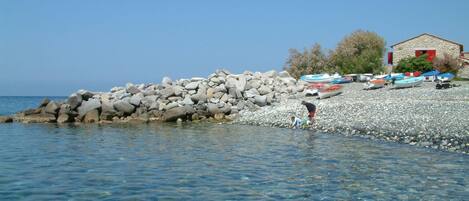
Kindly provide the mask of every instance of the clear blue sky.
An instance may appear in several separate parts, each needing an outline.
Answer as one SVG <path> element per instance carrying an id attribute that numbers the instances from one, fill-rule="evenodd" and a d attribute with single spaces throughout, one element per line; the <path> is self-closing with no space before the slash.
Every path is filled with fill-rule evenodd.
<path id="1" fill-rule="evenodd" d="M 282 68 L 287 57 L 289 48 L 302 48 L 318 42 L 326 48 L 332 49 L 346 35 L 357 29 L 375 31 L 386 39 L 387 45 L 427 32 L 461 43 L 469 48 L 469 0 L 441 1 L 418 0 L 406 1 L 293 1 L 176 1 L 70 0 L 66 1 L 34 0 L 0 0 L 0 95 L 67 95 L 81 88 L 99 91 L 108 91 L 111 87 L 124 85 L 128 82 L 138 83 L 159 82 L 163 76 L 168 75 L 174 79 L 195 76 L 206 76 L 218 68 L 224 67 L 234 72 L 241 72 L 245 70 L 260 71 Z"/>

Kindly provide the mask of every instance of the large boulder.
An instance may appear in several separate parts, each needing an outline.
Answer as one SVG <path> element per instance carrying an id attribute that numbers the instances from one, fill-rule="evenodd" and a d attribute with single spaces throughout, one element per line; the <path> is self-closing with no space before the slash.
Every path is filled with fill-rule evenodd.
<path id="1" fill-rule="evenodd" d="M 56 102 L 52 101 L 48 103 L 44 109 L 44 112 L 51 114 L 56 115 L 58 111 L 60 108 L 60 107 Z"/>
<path id="2" fill-rule="evenodd" d="M 81 95 L 82 99 L 87 101 L 89 99 L 93 97 L 94 95 L 95 94 L 91 92 L 86 90 L 80 90 L 76 93 L 80 95 Z"/>
<path id="3" fill-rule="evenodd" d="M 273 91 L 270 89 L 271 88 L 265 85 L 262 85 L 258 90 L 259 94 L 261 95 L 265 95 L 270 93 Z"/>
<path id="4" fill-rule="evenodd" d="M 251 89 L 245 92 L 245 97 L 248 98 L 252 98 L 258 95 L 260 95 L 258 91 L 254 88 Z"/>
<path id="5" fill-rule="evenodd" d="M 179 118 L 185 118 L 186 116 L 186 108 L 184 107 L 177 107 L 173 108 L 164 112 L 163 116 L 163 120 L 167 122 L 175 121 Z"/>
<path id="6" fill-rule="evenodd" d="M 172 102 L 170 103 L 165 106 L 165 110 L 169 110 L 173 108 L 177 107 L 180 105 L 176 102 Z"/>
<path id="7" fill-rule="evenodd" d="M 198 88 L 199 84 L 199 82 L 191 82 L 185 86 L 185 89 L 190 90 L 194 90 Z"/>
<path id="8" fill-rule="evenodd" d="M 217 104 L 209 103 L 207 106 L 207 111 L 208 111 L 211 116 L 212 114 L 212 116 L 216 114 L 221 113 L 221 111 Z"/>
<path id="9" fill-rule="evenodd" d="M 184 105 L 194 105 L 194 102 L 192 101 L 190 96 L 186 96 L 183 101 L 182 101 Z"/>
<path id="10" fill-rule="evenodd" d="M 82 122 L 85 123 L 98 123 L 99 121 L 99 111 L 96 109 L 94 109 L 86 113 Z"/>
<path id="11" fill-rule="evenodd" d="M 141 104 L 142 104 L 147 107 L 149 108 L 150 107 L 155 103 L 158 97 L 159 96 L 153 95 L 149 95 L 151 96 L 145 96 L 145 97 L 141 99 Z"/>
<path id="12" fill-rule="evenodd" d="M 134 94 L 140 93 L 140 91 L 137 86 L 133 85 L 128 85 L 126 89 L 127 93 Z"/>
<path id="13" fill-rule="evenodd" d="M 246 85 L 246 90 L 248 90 L 252 88 L 257 89 L 261 86 L 262 83 L 261 80 L 257 79 L 251 79 L 253 80 L 248 81 Z"/>
<path id="14" fill-rule="evenodd" d="M 133 105 L 138 107 L 140 105 L 141 101 L 144 96 L 142 93 L 137 93 L 139 94 L 136 94 L 130 98 L 129 102 Z"/>
<path id="15" fill-rule="evenodd" d="M 160 90 L 160 93 L 161 97 L 165 99 L 171 96 L 175 95 L 175 90 L 172 86 L 168 86 L 164 88 L 165 89 Z"/>
<path id="16" fill-rule="evenodd" d="M 59 115 L 62 114 L 70 114 L 72 111 L 71 106 L 68 104 L 67 103 L 60 105 L 60 108 L 58 113 Z"/>
<path id="17" fill-rule="evenodd" d="M 78 114 L 80 118 L 84 116 L 87 113 L 92 110 L 100 108 L 101 106 L 100 100 L 96 99 L 90 99 L 86 101 L 83 101 L 81 105 L 81 106 L 78 107 Z"/>
<path id="18" fill-rule="evenodd" d="M 68 123 L 73 121 L 73 120 L 72 116 L 66 113 L 62 113 L 61 115 L 60 113 L 57 119 L 57 123 Z"/>
<path id="19" fill-rule="evenodd" d="M 277 72 L 274 70 L 270 70 L 272 71 L 268 71 L 263 74 L 263 77 L 270 78 L 275 78 L 277 76 Z"/>
<path id="20" fill-rule="evenodd" d="M 130 114 L 135 110 L 135 106 L 124 100 L 121 100 L 114 102 L 113 106 L 117 111 L 122 112 L 126 114 Z"/>
<path id="21" fill-rule="evenodd" d="M 258 95 L 254 97 L 255 101 L 255 102 L 258 106 L 262 106 L 261 107 L 266 105 L 267 103 L 267 97 L 265 95 L 259 96 L 261 95 Z"/>

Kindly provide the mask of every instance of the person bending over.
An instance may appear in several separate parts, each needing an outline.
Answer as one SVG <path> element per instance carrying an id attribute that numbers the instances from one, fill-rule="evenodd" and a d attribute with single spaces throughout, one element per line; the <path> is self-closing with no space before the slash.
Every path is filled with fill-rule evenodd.
<path id="1" fill-rule="evenodd" d="M 315 119 L 316 110 L 316 106 L 312 103 L 306 102 L 307 101 L 302 101 L 301 103 L 303 106 L 304 104 L 308 111 L 308 116 L 311 123 L 313 123 Z"/>

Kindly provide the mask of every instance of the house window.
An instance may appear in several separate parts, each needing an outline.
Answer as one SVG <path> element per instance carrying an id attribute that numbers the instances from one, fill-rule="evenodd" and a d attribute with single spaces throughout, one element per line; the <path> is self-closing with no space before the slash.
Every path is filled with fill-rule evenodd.
<path id="1" fill-rule="evenodd" d="M 436 56 L 436 50 L 416 50 L 415 52 L 415 56 L 418 57 L 424 54 L 428 55 L 427 56 L 427 61 L 428 61 L 432 62 L 433 60 Z"/>

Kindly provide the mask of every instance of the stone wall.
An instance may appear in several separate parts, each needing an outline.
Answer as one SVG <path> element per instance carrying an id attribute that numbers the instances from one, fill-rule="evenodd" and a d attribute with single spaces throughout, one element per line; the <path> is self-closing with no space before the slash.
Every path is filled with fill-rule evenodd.
<path id="1" fill-rule="evenodd" d="M 420 49 L 436 49 L 436 57 L 442 57 L 445 52 L 453 56 L 458 58 L 460 55 L 460 49 L 459 45 L 428 35 L 423 35 L 418 37 L 400 44 L 393 46 L 393 65 L 397 65 L 400 60 L 404 58 L 409 57 L 415 56 L 415 50 Z"/>

